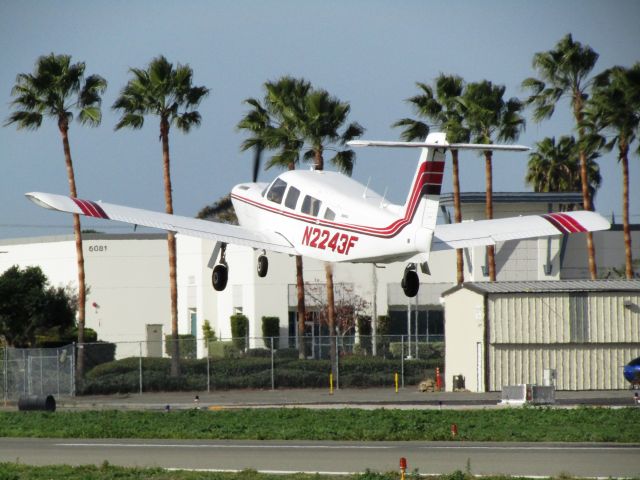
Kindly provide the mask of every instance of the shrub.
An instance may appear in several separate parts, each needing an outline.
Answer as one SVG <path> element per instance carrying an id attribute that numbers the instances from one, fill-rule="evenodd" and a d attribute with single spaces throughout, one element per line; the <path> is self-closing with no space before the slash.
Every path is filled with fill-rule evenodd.
<path id="1" fill-rule="evenodd" d="M 271 347 L 270 338 L 273 338 L 273 348 L 278 350 L 279 346 L 279 341 L 280 329 L 279 324 L 280 320 L 279 317 L 274 317 L 262 316 L 262 335 L 264 339 L 265 347 L 270 349 Z"/>
<path id="2" fill-rule="evenodd" d="M 182 334 L 178 335 L 179 349 L 180 359 L 192 359 L 196 358 L 197 354 L 196 355 L 197 350 L 196 339 L 194 335 L 188 334 Z M 167 334 L 165 337 L 165 351 L 170 353 L 173 352 L 172 346 L 173 338 L 171 334 Z"/>
<path id="3" fill-rule="evenodd" d="M 85 357 L 85 369 L 87 371 L 97 366 L 105 363 L 114 361 L 115 359 L 116 344 L 105 342 L 98 342 L 84 345 Z"/>
<path id="4" fill-rule="evenodd" d="M 371 355 L 372 351 L 372 332 L 371 317 L 359 315 L 357 318 L 357 324 L 360 341 L 359 350 L 366 355 Z"/>
<path id="5" fill-rule="evenodd" d="M 231 331 L 234 343 L 238 349 L 244 351 L 246 347 L 246 338 L 248 334 L 249 328 L 249 323 L 248 319 L 245 315 L 241 314 L 235 314 L 230 317 L 231 327 Z"/>

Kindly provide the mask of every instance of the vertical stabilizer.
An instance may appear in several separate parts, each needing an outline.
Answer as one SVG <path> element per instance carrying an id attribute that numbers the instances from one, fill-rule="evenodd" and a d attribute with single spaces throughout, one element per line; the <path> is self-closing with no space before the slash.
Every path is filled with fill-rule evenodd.
<path id="1" fill-rule="evenodd" d="M 440 149 L 429 146 L 422 149 L 410 191 L 404 206 L 405 212 L 405 218 L 409 218 L 411 224 L 418 228 L 422 227 L 431 231 L 435 230 L 445 163 L 445 154 L 446 148 Z M 447 146 L 445 133 L 432 133 L 427 136 L 425 143 Z"/>

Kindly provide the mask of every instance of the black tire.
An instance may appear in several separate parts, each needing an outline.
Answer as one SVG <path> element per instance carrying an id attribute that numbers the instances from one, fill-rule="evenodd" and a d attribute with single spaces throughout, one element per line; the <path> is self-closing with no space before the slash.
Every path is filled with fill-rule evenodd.
<path id="1" fill-rule="evenodd" d="M 261 255 L 258 257 L 257 266 L 257 272 L 258 276 L 262 278 L 266 276 L 268 271 L 268 259 L 265 255 Z"/>
<path id="2" fill-rule="evenodd" d="M 402 280 L 401 285 L 406 296 L 412 298 L 416 296 L 418 292 L 419 288 L 419 278 L 417 272 L 413 270 L 406 270 Z"/>
<path id="3" fill-rule="evenodd" d="M 223 291 L 226 287 L 228 279 L 228 268 L 224 265 L 220 264 L 215 266 L 213 270 L 212 278 L 212 282 L 213 288 L 217 291 Z"/>

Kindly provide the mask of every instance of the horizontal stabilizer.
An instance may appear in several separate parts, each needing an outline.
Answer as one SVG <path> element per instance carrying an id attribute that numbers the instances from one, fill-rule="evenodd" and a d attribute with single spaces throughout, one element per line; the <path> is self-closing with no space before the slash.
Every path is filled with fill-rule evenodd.
<path id="1" fill-rule="evenodd" d="M 352 147 L 378 147 L 401 148 L 427 148 L 450 149 L 460 150 L 501 151 L 527 151 L 531 148 L 520 145 L 480 144 L 464 143 L 449 143 L 445 141 L 443 143 L 425 142 L 382 141 L 358 140 L 353 140 L 346 143 Z"/>
<path id="2" fill-rule="evenodd" d="M 432 245 L 432 251 L 448 249 L 467 248 L 489 245 L 494 245 L 498 242 L 521 239 L 553 236 L 557 235 L 593 231 L 606 230 L 610 228 L 610 223 L 603 217 L 597 213 L 589 211 L 575 211 L 571 212 L 555 213 L 466 222 L 461 223 L 437 225 L 434 234 Z"/>

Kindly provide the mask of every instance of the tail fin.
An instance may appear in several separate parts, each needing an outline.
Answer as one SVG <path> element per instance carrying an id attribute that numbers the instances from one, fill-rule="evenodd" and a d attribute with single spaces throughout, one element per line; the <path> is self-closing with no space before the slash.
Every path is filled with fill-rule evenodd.
<path id="1" fill-rule="evenodd" d="M 433 231 L 436 223 L 445 162 L 445 148 L 437 148 L 438 145 L 447 146 L 445 133 L 432 133 L 427 136 L 425 143 L 430 146 L 423 147 L 409 192 L 404 207 L 405 216 L 413 225 Z"/>
<path id="2" fill-rule="evenodd" d="M 347 144 L 353 147 L 373 146 L 377 147 L 410 148 L 421 148 L 422 150 L 418 164 L 408 196 L 404 206 L 404 218 L 415 226 L 434 232 L 436 223 L 444 168 L 445 152 L 449 149 L 463 150 L 496 151 L 528 151 L 529 147 L 518 145 L 475 144 L 465 143 L 447 143 L 445 133 L 430 133 L 424 142 L 379 141 L 359 140 L 351 141 Z"/>

